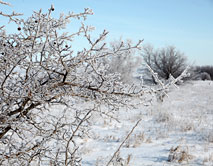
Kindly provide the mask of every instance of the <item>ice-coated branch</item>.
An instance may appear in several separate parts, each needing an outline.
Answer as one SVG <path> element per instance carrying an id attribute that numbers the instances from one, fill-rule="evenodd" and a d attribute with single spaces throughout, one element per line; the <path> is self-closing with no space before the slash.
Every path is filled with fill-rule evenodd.
<path id="1" fill-rule="evenodd" d="M 110 164 L 118 153 L 123 145 L 129 138 L 132 134 L 134 130 L 138 125 L 140 123 L 141 119 L 139 120 L 138 120 L 134 126 L 132 128 L 126 137 L 122 142 L 114 153 L 110 160 L 109 161 L 106 165 L 107 166 L 111 165 Z"/>
<path id="2" fill-rule="evenodd" d="M 5 2 L 1 0 L 0 0 L 0 4 L 4 5 L 11 6 L 11 4 L 7 2 Z"/>
<path id="3" fill-rule="evenodd" d="M 0 157 L 0 165 L 16 164 L 25 165 L 48 162 L 57 165 L 68 165 L 73 162 L 80 162 L 80 156 L 78 157 L 79 146 L 76 139 L 86 137 L 89 133 L 90 115 L 95 112 L 112 119 L 115 111 L 122 107 L 126 106 L 131 97 L 139 97 L 143 94 L 141 90 L 136 91 L 132 85 L 126 85 L 119 81 L 119 74 L 107 72 L 108 68 L 108 64 L 104 63 L 104 58 L 108 56 L 116 56 L 135 49 L 139 49 L 142 41 L 140 41 L 134 45 L 130 44 L 126 45 L 121 42 L 117 48 L 113 49 L 109 48 L 105 41 L 104 41 L 108 33 L 105 29 L 96 39 L 91 37 L 91 32 L 94 28 L 86 25 L 82 22 L 80 28 L 75 32 L 69 33 L 64 30 L 71 19 L 85 19 L 93 13 L 90 9 L 86 9 L 81 13 L 77 14 L 71 13 L 67 15 L 60 14 L 59 18 L 54 18 L 51 13 L 55 11 L 53 4 L 45 14 L 41 9 L 25 20 L 21 19 L 17 20 L 17 26 L 16 33 L 8 34 L 0 28 L 0 115 Z M 83 49 L 77 51 L 73 49 L 74 41 L 77 36 L 83 37 L 88 43 Z M 16 14 L 10 15 L 1 14 L 5 17 L 13 18 Z M 11 152 L 10 147 L 13 147 Z"/>

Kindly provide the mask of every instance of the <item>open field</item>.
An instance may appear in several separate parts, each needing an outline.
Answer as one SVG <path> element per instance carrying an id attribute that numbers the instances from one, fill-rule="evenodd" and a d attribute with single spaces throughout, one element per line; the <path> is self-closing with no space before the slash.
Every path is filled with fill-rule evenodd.
<path id="1" fill-rule="evenodd" d="M 166 97 L 162 103 L 156 102 L 151 106 L 138 108 L 133 110 L 122 110 L 116 114 L 121 123 L 111 120 L 101 121 L 95 120 L 96 123 L 92 124 L 92 136 L 87 139 L 83 142 L 86 146 L 86 150 L 83 151 L 83 161 L 82 165 L 86 166 L 97 165 L 105 165 L 104 163 L 108 161 L 134 125 L 140 118 L 142 120 L 130 137 L 121 149 L 117 159 L 124 163 L 128 163 L 132 166 L 146 166 L 151 165 L 155 166 L 170 165 L 213 165 L 213 82 L 207 81 L 198 81 L 194 82 L 189 82 L 184 85 L 181 85 L 178 89 L 174 88 L 168 93 L 169 97 Z"/>

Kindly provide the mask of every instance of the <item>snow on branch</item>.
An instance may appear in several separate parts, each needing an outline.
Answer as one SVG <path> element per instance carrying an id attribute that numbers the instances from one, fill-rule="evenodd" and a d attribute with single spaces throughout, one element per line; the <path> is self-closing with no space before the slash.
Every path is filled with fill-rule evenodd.
<path id="1" fill-rule="evenodd" d="M 143 86 L 139 87 L 133 84 L 130 85 L 120 82 L 120 73 L 108 72 L 109 64 L 105 63 L 104 58 L 110 56 L 116 56 L 140 49 L 142 40 L 137 42 L 136 44 L 120 42 L 115 48 L 109 48 L 105 41 L 105 39 L 108 33 L 105 29 L 96 39 L 91 38 L 91 30 L 95 29 L 85 25 L 84 21 L 88 15 L 92 15 L 92 10 L 86 8 L 83 12 L 78 14 L 70 13 L 67 15 L 60 14 L 59 18 L 52 17 L 55 7 L 52 5 L 49 10 L 45 13 L 40 10 L 27 19 L 15 19 L 14 16 L 20 16 L 14 12 L 10 15 L 2 14 L 1 15 L 9 18 L 17 23 L 16 33 L 8 34 L 2 29 L 0 29 L 0 165 L 42 165 L 76 165 L 80 163 L 82 159 L 80 153 L 83 147 L 79 143 L 79 139 L 83 139 L 90 134 L 89 130 L 93 119 L 91 118 L 94 114 L 98 113 L 102 119 L 106 117 L 113 119 L 115 114 L 120 108 L 133 106 L 134 100 L 136 98 L 145 103 L 144 96 L 152 91 L 148 91 Z M 72 33 L 65 32 L 67 24 L 72 20 L 77 18 L 83 20 L 78 30 Z M 87 44 L 84 48 L 77 51 L 73 49 L 74 41 L 77 36 L 83 37 Z"/>

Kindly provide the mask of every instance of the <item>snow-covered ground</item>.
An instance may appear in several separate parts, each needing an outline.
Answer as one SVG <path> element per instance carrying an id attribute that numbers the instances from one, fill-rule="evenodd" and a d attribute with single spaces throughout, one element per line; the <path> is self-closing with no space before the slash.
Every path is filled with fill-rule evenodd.
<path id="1" fill-rule="evenodd" d="M 163 102 L 156 102 L 151 106 L 146 107 L 142 106 L 136 109 L 128 110 L 122 110 L 117 113 L 117 116 L 120 122 L 107 119 L 103 121 L 93 116 L 95 123 L 92 125 L 91 136 L 86 139 L 81 143 L 84 145 L 82 165 L 85 166 L 106 165 L 106 163 L 117 149 L 132 128 L 139 119 L 143 119 L 141 121 L 122 148 L 117 159 L 124 163 L 124 162 L 129 163 L 129 166 L 142 166 L 185 165 L 189 166 L 204 165 L 213 166 L 213 82 L 209 81 L 197 81 L 193 82 L 189 82 L 176 88 L 174 88 L 168 93 L 169 97 L 165 97 Z"/>

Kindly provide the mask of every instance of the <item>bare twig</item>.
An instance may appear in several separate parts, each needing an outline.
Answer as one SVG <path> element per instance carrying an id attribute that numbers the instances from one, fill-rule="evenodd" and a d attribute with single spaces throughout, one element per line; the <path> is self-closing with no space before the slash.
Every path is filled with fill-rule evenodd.
<path id="1" fill-rule="evenodd" d="M 110 166 L 109 165 L 113 160 L 114 158 L 120 150 L 123 145 L 127 140 L 133 132 L 136 127 L 137 127 L 141 120 L 142 119 L 138 120 L 131 130 L 123 141 L 119 146 L 117 150 L 115 151 L 113 155 L 109 161 L 106 166 Z"/>
<path id="2" fill-rule="evenodd" d="M 5 2 L 1 0 L 0 0 L 0 4 L 7 5 L 7 6 L 11 6 L 11 4 L 7 2 Z"/>

